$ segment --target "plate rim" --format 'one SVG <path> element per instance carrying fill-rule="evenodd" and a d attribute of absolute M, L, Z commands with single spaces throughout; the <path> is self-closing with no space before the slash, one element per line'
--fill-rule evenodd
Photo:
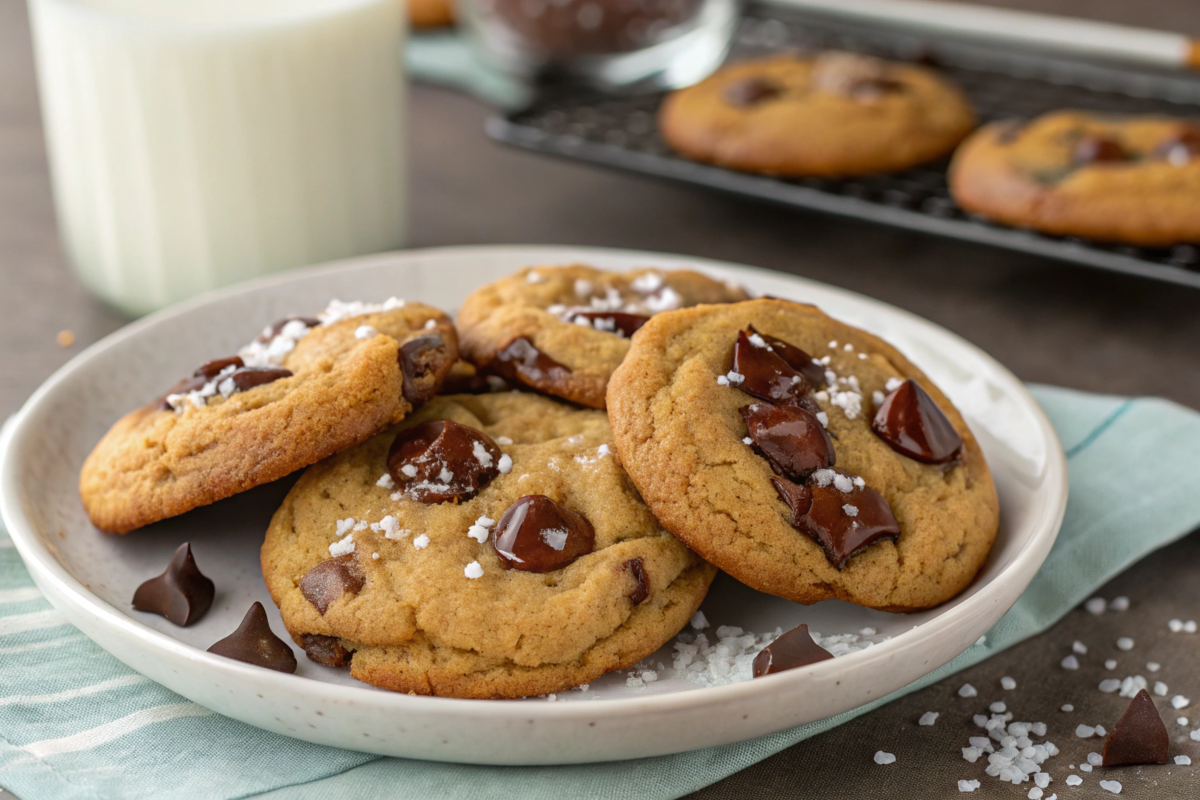
<path fill-rule="evenodd" d="M 568 245 L 503 245 L 456 246 L 402 250 L 336 260 L 242 282 L 206 293 L 142 317 L 89 346 L 53 373 L 14 414 L 0 438 L 0 515 L 28 571 L 54 607 L 61 612 L 60 603 L 125 637 L 133 637 L 148 651 L 166 651 L 158 656 L 194 662 L 239 682 L 302 681 L 312 699 L 350 705 L 363 702 L 391 704 L 397 712 L 438 710 L 447 714 L 509 721 L 537 716 L 552 722 L 608 719 L 643 713 L 668 712 L 726 703 L 823 673 L 848 668 L 844 660 L 898 656 L 938 633 L 920 632 L 934 622 L 939 630 L 971 616 L 981 606 L 1004 599 L 1011 589 L 1004 577 L 1029 573 L 1005 611 L 1023 592 L 1056 541 L 1066 507 L 1068 485 L 1065 452 L 1048 418 L 1021 380 L 989 354 L 966 339 L 911 312 L 850 290 L 788 273 L 738 263 L 674 253 Z M 103 600 L 74 578 L 43 543 L 21 504 L 19 448 L 37 433 L 26 423 L 42 401 L 90 359 L 167 319 L 220 300 L 323 274 L 396 262 L 518 255 L 530 263 L 552 263 L 567 252 L 576 260 L 635 259 L 662 266 L 672 264 L 766 275 L 833 291 L 865 305 L 887 311 L 938 337 L 948 337 L 1004 376 L 1032 415 L 1047 446 L 1045 484 L 1049 499 L 1030 525 L 1036 529 L 1003 570 L 965 602 L 948 609 L 929 621 L 866 650 L 824 663 L 755 680 L 639 697 L 606 699 L 598 703 L 543 703 L 531 708 L 529 704 L 380 692 L 369 686 L 342 685 L 262 669 L 208 653 L 144 625 Z"/>

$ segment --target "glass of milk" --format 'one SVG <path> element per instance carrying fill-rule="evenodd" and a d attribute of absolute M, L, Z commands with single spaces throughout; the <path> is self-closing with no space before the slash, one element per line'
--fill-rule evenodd
<path fill-rule="evenodd" d="M 40 89 L 60 233 L 70 261 L 83 282 L 103 300 L 136 315 L 233 281 L 315 262 L 401 247 L 405 239 L 406 179 L 402 50 L 406 27 L 401 0 L 30 0 Z"/>

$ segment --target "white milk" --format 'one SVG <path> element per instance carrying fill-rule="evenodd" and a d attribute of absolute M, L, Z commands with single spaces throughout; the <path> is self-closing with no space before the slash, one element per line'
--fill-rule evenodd
<path fill-rule="evenodd" d="M 61 237 L 79 277 L 101 298 L 136 314 L 244 278 L 319 261 L 400 247 L 404 242 L 406 184 L 402 52 L 405 24 L 401 0 L 30 0 L 42 103 Z"/>

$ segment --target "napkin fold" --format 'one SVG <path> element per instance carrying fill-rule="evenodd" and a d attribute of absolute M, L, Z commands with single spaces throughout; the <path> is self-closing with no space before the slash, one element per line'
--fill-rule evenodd
<path fill-rule="evenodd" d="M 796 743 L 955 673 L 1046 629 L 1113 576 L 1152 551 L 1186 535 L 1200 523 L 1200 413 L 1160 399 L 1102 396 L 1049 387 L 1032 388 L 1056 429 L 1068 455 L 1071 494 L 1062 529 L 1045 564 L 1020 599 L 985 638 L 950 663 L 888 697 L 823 721 L 740 744 L 630 762 L 558 767 L 494 767 L 453 765 L 372 756 L 306 743 L 262 731 L 211 712 L 138 675 L 91 642 L 56 613 L 32 583 L 7 535 L 0 531 L 0 785 L 26 800 L 73 800 L 77 798 L 310 798 L 317 800 L 459 796 L 485 798 L 675 798 L 701 788 Z"/>

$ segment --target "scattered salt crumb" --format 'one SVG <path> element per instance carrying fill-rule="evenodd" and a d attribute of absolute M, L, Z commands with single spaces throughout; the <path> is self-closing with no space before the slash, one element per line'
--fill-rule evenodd
<path fill-rule="evenodd" d="M 377 480 L 376 485 L 387 490 L 393 490 L 395 487 L 394 481 L 390 474 L 385 473 Z"/>
<path fill-rule="evenodd" d="M 467 536 L 482 544 L 486 542 L 489 536 L 489 531 L 486 527 L 476 524 L 469 526 L 467 533 Z"/>
<path fill-rule="evenodd" d="M 831 349 L 835 349 L 838 347 L 838 343 L 836 340 L 832 340 L 828 343 L 828 347 Z"/>
<path fill-rule="evenodd" d="M 1080 738 L 1089 738 L 1095 735 L 1096 732 L 1095 727 L 1080 723 L 1075 730 L 1076 736 Z"/>
<path fill-rule="evenodd" d="M 869 356 L 865 353 L 860 352 L 857 357 L 861 360 L 866 360 Z"/>
<path fill-rule="evenodd" d="M 369 521 L 365 520 L 361 520 L 356 522 L 352 529 L 355 531 L 363 531 L 367 529 L 370 525 Z"/>
<path fill-rule="evenodd" d="M 858 508 L 851 504 L 844 504 L 842 507 L 843 512 L 850 517 L 856 517 L 858 514 Z"/>
<path fill-rule="evenodd" d="M 534 271 L 530 271 L 526 277 L 527 282 L 534 284 L 540 283 L 545 281 L 546 277 Z"/>
<path fill-rule="evenodd" d="M 1189 723 L 1188 717 L 1184 717 L 1180 716 L 1182 717 L 1178 717 L 1176 721 L 1178 725 L 1186 727 Z"/>
<path fill-rule="evenodd" d="M 1096 726 L 1096 736 L 1103 738 L 1108 734 L 1106 730 L 1101 724 Z"/>
<path fill-rule="evenodd" d="M 972 717 L 974 724 L 978 727 L 986 727 L 988 720 L 988 716 L 984 714 L 977 714 Z"/>
<path fill-rule="evenodd" d="M 1069 713 L 1074 711 L 1074 705 L 1069 703 L 1068 704 L 1064 704 L 1060 707 L 1060 711 Z"/>
<path fill-rule="evenodd" d="M 896 761 L 896 757 L 894 754 L 883 751 L 877 751 L 874 756 L 875 763 L 881 765 L 886 765 L 894 763 Z"/>
<path fill-rule="evenodd" d="M 842 349 L 846 352 L 853 352 L 854 348 L 852 344 L 850 343 L 846 343 Z"/>
<path fill-rule="evenodd" d="M 702 610 L 698 610 L 692 617 L 690 621 L 690 626 L 696 630 L 703 630 L 709 627 L 709 623 Z"/>
<path fill-rule="evenodd" d="M 76 338 L 74 332 L 68 329 L 65 329 L 58 332 L 56 336 L 56 341 L 59 346 L 63 348 L 67 348 L 74 344 Z"/>
<path fill-rule="evenodd" d="M 1093 768 L 1090 764 L 1083 763 L 1079 765 L 1080 770 L 1086 773 L 1092 772 Z"/>
<path fill-rule="evenodd" d="M 1113 780 L 1101 780 L 1099 785 L 1103 789 L 1114 794 L 1121 794 L 1122 786 L 1120 782 Z"/>
<path fill-rule="evenodd" d="M 1119 612 L 1128 610 L 1130 606 L 1129 598 L 1124 596 L 1118 596 L 1109 603 L 1109 609 Z"/>
<path fill-rule="evenodd" d="M 1108 659 L 1104 661 L 1104 666 L 1106 670 L 1112 670 L 1116 669 L 1117 665 L 1117 661 L 1114 659 Z"/>
<path fill-rule="evenodd" d="M 479 579 L 484 573 L 483 569 L 478 561 L 472 561 L 464 568 L 464 575 L 469 579 Z"/>
<path fill-rule="evenodd" d="M 1068 775 L 1065 780 L 1066 784 L 1069 786 L 1077 786 L 1082 785 L 1083 781 L 1081 777 L 1077 775 Z"/>
<path fill-rule="evenodd" d="M 417 549 L 424 549 L 429 545 L 430 541 L 429 535 L 422 534 L 413 540 L 413 546 Z"/>
<path fill-rule="evenodd" d="M 1192 730 L 1189 735 L 1193 741 L 1200 741 L 1200 728 Z"/>
<path fill-rule="evenodd" d="M 1160 681 L 1156 681 L 1153 688 L 1154 693 L 1159 696 L 1166 696 L 1169 691 L 1168 685 L 1164 682 Z"/>
<path fill-rule="evenodd" d="M 1175 695 L 1171 700 L 1172 707 L 1177 710 L 1184 708 L 1190 705 L 1190 699 L 1181 695 Z"/>
<path fill-rule="evenodd" d="M 509 437 L 505 436 L 499 436 L 494 439 L 498 445 L 507 446 L 513 444 L 513 440 Z"/>
<path fill-rule="evenodd" d="M 1102 766 L 1103 762 L 1103 758 L 1101 754 L 1096 752 L 1092 752 L 1087 755 L 1087 760 L 1088 764 L 1094 767 L 1097 766 Z"/>
<path fill-rule="evenodd" d="M 1085 605 L 1086 610 L 1094 615 L 1099 615 L 1103 614 L 1107 607 L 1107 604 L 1103 597 L 1093 597 L 1086 602 Z"/>
<path fill-rule="evenodd" d="M 547 701 L 552 702 L 558 701 L 557 700 L 557 694 L 555 693 L 551 693 L 547 695 Z"/>
<path fill-rule="evenodd" d="M 1129 637 L 1120 637 L 1116 642 L 1117 648 L 1123 651 L 1129 651 L 1133 649 L 1134 645 L 1134 640 Z"/>
<path fill-rule="evenodd" d="M 330 554 L 335 557 L 349 554 L 354 552 L 355 548 L 355 544 L 353 540 L 353 534 L 350 534 L 330 544 L 329 549 Z"/>
<path fill-rule="evenodd" d="M 354 527 L 356 523 L 356 519 L 351 518 L 341 519 L 336 521 L 336 533 L 338 536 L 342 536 L 351 531 Z"/>
<path fill-rule="evenodd" d="M 1042 789 L 1047 788 L 1052 779 L 1048 773 L 1044 772 L 1036 772 L 1033 777 L 1036 786 Z"/>
<path fill-rule="evenodd" d="M 1171 632 L 1181 632 L 1183 628 L 1183 621 L 1176 619 L 1171 619 L 1168 623 L 1168 627 Z"/>
<path fill-rule="evenodd" d="M 971 684 L 967 683 L 962 686 L 958 691 L 958 696 L 965 698 L 971 698 L 977 696 L 977 691 Z"/>
<path fill-rule="evenodd" d="M 416 476 L 418 471 L 415 465 L 410 464 L 406 464 L 401 467 L 401 472 L 407 477 L 412 478 Z"/>
<path fill-rule="evenodd" d="M 380 556 L 378 552 L 373 552 L 372 554 L 372 558 L 373 560 L 377 560 L 381 557 Z"/>
<path fill-rule="evenodd" d="M 958 790 L 963 793 L 970 793 L 981 787 L 980 781 L 974 779 L 968 780 L 959 779 L 958 782 Z"/>
<path fill-rule="evenodd" d="M 748 340 L 755 348 L 771 350 L 771 349 L 764 339 L 759 334 L 755 333 L 749 336 Z"/>
<path fill-rule="evenodd" d="M 1030 800 L 1042 800 L 1043 794 L 1043 790 L 1035 786 L 1030 789 L 1027 796 Z"/>
<path fill-rule="evenodd" d="M 1062 659 L 1061 665 L 1064 669 L 1071 670 L 1079 670 L 1079 662 L 1075 655 L 1069 655 Z"/>
<path fill-rule="evenodd" d="M 1145 678 L 1139 674 L 1135 676 L 1127 676 L 1121 683 L 1119 689 L 1119 696 L 1123 697 L 1132 698 L 1141 691 L 1147 688 L 1147 682 Z"/>
<path fill-rule="evenodd" d="M 369 339 L 379 334 L 378 330 L 369 325 L 361 325 L 356 328 L 355 333 L 355 339 Z"/>
<path fill-rule="evenodd" d="M 1191 765 L 1191 760 L 1189 756 L 1185 755 L 1176 755 L 1174 759 L 1175 764 L 1183 766 Z"/>
<path fill-rule="evenodd" d="M 1001 685 L 1003 689 L 1008 690 L 1014 690 L 1016 687 L 1016 681 L 1010 677 L 1006 676 L 1001 678 Z"/>
<path fill-rule="evenodd" d="M 975 646 L 982 646 L 986 644 L 987 637 L 986 634 L 981 636 L 974 643 Z"/>
<path fill-rule="evenodd" d="M 507 454 L 502 454 L 497 463 L 497 468 L 501 474 L 507 474 L 511 471 L 513 464 L 511 457 Z"/>
<path fill-rule="evenodd" d="M 867 636 L 865 637 L 873 636 L 877 634 L 877 630 L 872 627 L 864 627 L 858 632 L 862 636 Z"/>
<path fill-rule="evenodd" d="M 1102 692 L 1109 693 L 1119 690 L 1122 681 L 1112 678 L 1102 680 L 1098 686 L 1098 689 Z"/>
<path fill-rule="evenodd" d="M 1157 672 L 1162 666 L 1157 662 L 1147 662 L 1146 667 L 1148 671 L 1153 672 Z"/>
<path fill-rule="evenodd" d="M 1072 649 L 1074 653 L 1081 655 L 1085 655 L 1089 649 L 1081 642 L 1077 640 L 1072 644 Z"/>
<path fill-rule="evenodd" d="M 751 445 L 753 444 L 753 440 L 749 437 L 748 436 L 743 438 L 743 443 L 747 445 Z"/>
<path fill-rule="evenodd" d="M 904 381 L 900 378 L 892 377 L 893 378 L 888 378 L 885 384 L 885 390 L 890 393 L 903 385 Z"/>
<path fill-rule="evenodd" d="M 994 714 L 1002 714 L 1007 711 L 1006 703 L 998 701 L 993 703 L 989 706 L 989 710 Z"/>
<path fill-rule="evenodd" d="M 918 721 L 918 725 L 923 726 L 933 726 L 939 716 L 939 712 L 934 712 L 930 711 L 923 714 Z"/>

